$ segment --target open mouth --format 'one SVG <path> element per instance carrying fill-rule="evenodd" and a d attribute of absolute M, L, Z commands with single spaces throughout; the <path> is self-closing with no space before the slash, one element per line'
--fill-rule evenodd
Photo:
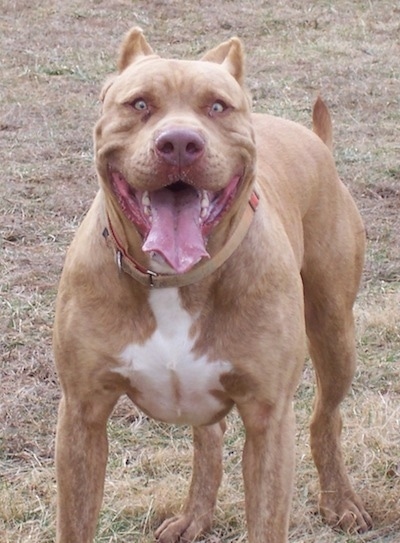
<path fill-rule="evenodd" d="M 240 179 L 239 175 L 234 176 L 224 189 L 214 192 L 203 189 L 198 189 L 180 179 L 161 189 L 154 191 L 141 191 L 133 189 L 121 174 L 114 170 L 110 170 L 110 177 L 112 189 L 120 207 L 127 219 L 134 224 L 143 238 L 144 242 L 142 247 L 143 251 L 160 255 L 170 267 L 178 273 L 184 273 L 190 269 L 203 258 L 208 258 L 209 254 L 206 249 L 207 237 L 231 206 L 236 195 Z"/>

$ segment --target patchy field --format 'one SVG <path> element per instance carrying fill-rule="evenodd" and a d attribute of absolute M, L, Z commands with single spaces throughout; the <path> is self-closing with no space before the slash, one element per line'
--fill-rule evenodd
<path fill-rule="evenodd" d="M 65 251 L 97 188 L 92 161 L 91 131 L 99 110 L 98 95 L 102 81 L 113 69 L 120 37 L 131 25 L 140 25 L 158 53 L 192 58 L 234 34 L 244 39 L 248 58 L 248 82 L 256 110 L 274 113 L 310 125 L 311 103 L 320 91 L 331 108 L 335 129 L 335 150 L 339 171 L 354 195 L 366 223 L 369 244 L 364 281 L 357 304 L 359 367 L 351 394 L 345 402 L 343 441 L 347 462 L 356 487 L 374 520 L 374 530 L 362 536 L 347 536 L 328 529 L 316 514 L 317 481 L 308 446 L 308 425 L 314 386 L 312 370 L 307 364 L 297 396 L 297 473 L 290 534 L 291 543 L 344 543 L 367 542 L 398 543 L 400 539 L 400 27 L 400 2 L 391 0 L 237 1 L 200 0 L 184 4 L 177 0 L 91 0 L 49 0 L 41 3 L 24 0 L 0 0 L 0 48 L 1 70 L 0 93 L 0 290 L 1 312 L 0 451 L 0 540 L 6 543 L 54 541 L 55 485 L 53 461 L 55 428 L 59 391 L 50 352 L 54 300 Z M 96 542 L 151 542 L 153 529 L 168 512 L 177 510 L 185 494 L 191 461 L 190 430 L 173 428 L 146 420 L 127 402 L 121 400 L 109 425 L 110 453 L 105 496 Z M 243 432 L 235 412 L 230 416 L 225 451 L 226 468 L 213 532 L 205 540 L 216 542 L 245 541 L 245 533 L 240 462 Z"/>

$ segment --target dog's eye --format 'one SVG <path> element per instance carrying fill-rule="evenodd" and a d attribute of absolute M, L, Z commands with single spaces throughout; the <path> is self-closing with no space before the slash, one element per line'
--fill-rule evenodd
<path fill-rule="evenodd" d="M 137 110 L 143 112 L 147 111 L 148 110 L 148 106 L 145 100 L 139 98 L 132 103 L 132 107 Z"/>
<path fill-rule="evenodd" d="M 226 104 L 224 102 L 220 101 L 217 101 L 213 103 L 210 109 L 210 114 L 212 115 L 216 114 L 220 114 L 224 112 L 227 108 Z"/>

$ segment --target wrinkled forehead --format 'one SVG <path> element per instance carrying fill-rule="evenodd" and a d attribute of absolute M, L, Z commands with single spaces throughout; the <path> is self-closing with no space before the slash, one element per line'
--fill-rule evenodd
<path fill-rule="evenodd" d="M 239 107 L 245 99 L 243 89 L 233 76 L 222 66 L 213 62 L 167 59 L 155 57 L 146 57 L 127 67 L 116 79 L 113 86 L 112 99 L 119 103 L 123 103 L 139 95 L 154 94 L 161 96 L 187 96 L 191 97 L 208 95 L 228 101 Z"/>

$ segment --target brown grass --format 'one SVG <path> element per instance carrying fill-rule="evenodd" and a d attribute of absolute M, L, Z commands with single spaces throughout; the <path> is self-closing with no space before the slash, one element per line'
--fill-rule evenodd
<path fill-rule="evenodd" d="M 133 24 L 141 25 L 157 51 L 174 56 L 196 57 L 208 48 L 235 34 L 245 41 L 248 59 L 248 82 L 257 111 L 268 111 L 310 125 L 310 108 L 315 95 L 320 91 L 330 106 L 335 126 L 335 152 L 340 172 L 354 194 L 367 226 L 369 245 L 364 282 L 357 305 L 359 366 L 354 386 L 344 405 L 344 450 L 351 475 L 374 520 L 374 531 L 362 536 L 345 536 L 326 527 L 316 513 L 317 482 L 308 447 L 308 423 L 314 386 L 312 370 L 307 364 L 296 399 L 298 417 L 296 490 L 291 518 L 290 541 L 294 543 L 400 542 L 400 167 L 399 158 L 400 84 L 400 4 L 391 0 L 319 0 L 312 2 L 292 0 L 236 2 L 232 0 L 187 2 L 176 0 L 48 1 L 2 0 L 0 19 L 1 82 L 0 93 L 1 322 L 0 455 L 0 540 L 6 543 L 54 541 L 55 484 L 53 460 L 55 427 L 59 390 L 52 362 L 51 337 L 54 298 L 65 251 L 96 190 L 92 156 L 91 130 L 98 113 L 98 93 L 102 80 L 114 69 L 115 53 L 122 34 Z M 152 531 L 163 516 L 178 509 L 186 491 L 191 459 L 190 431 L 150 422 L 125 401 L 121 401 L 109 425 L 111 448 L 104 503 L 96 542 L 152 542 Z M 245 541 L 240 456 L 244 433 L 236 413 L 231 414 L 225 450 L 226 469 L 213 532 L 206 541 Z"/>

